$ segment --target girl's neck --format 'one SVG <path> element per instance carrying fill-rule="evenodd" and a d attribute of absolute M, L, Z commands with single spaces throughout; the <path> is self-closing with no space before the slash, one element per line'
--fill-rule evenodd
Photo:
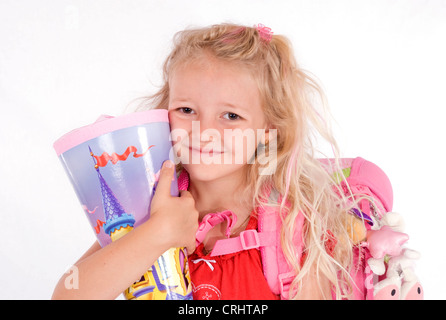
<path fill-rule="evenodd" d="M 242 190 L 243 172 L 236 172 L 232 174 L 210 181 L 190 180 L 189 190 L 195 200 L 195 206 L 199 213 L 200 220 L 208 213 L 218 212 L 226 210 L 230 210 L 237 215 L 238 220 L 245 219 L 250 213 L 252 209 L 246 203 L 245 196 L 242 195 Z"/>
<path fill-rule="evenodd" d="M 242 188 L 243 175 L 235 173 L 210 181 L 190 180 L 189 189 L 195 200 L 195 206 L 199 213 L 200 222 L 206 214 L 230 210 L 237 216 L 237 220 L 231 231 L 231 237 L 236 236 L 245 229 L 252 211 L 251 207 L 248 203 L 247 199 L 252 199 L 252 195 L 243 195 Z M 217 240 L 226 238 L 226 232 L 227 224 L 223 223 L 208 231 L 203 241 L 204 249 L 205 254 L 209 253 Z"/>

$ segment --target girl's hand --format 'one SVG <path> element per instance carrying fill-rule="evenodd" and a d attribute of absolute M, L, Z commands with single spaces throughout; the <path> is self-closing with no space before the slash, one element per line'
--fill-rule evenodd
<path fill-rule="evenodd" d="M 185 190 L 180 192 L 180 197 L 171 196 L 170 190 L 174 172 L 174 164 L 169 159 L 163 163 L 157 188 L 151 203 L 150 219 L 152 223 L 157 223 L 162 239 L 159 240 L 165 241 L 167 246 L 172 247 L 186 247 L 189 254 L 195 250 L 196 242 L 195 238 L 198 227 L 198 212 L 195 207 L 195 202 L 190 192 Z"/>

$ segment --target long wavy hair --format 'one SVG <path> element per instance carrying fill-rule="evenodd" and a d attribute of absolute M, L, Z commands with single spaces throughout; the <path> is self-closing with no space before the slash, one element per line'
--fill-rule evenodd
<path fill-rule="evenodd" d="M 329 282 L 336 298 L 347 298 L 352 291 L 353 284 L 350 280 L 350 269 L 352 265 L 352 244 L 347 241 L 338 241 L 333 252 L 328 252 L 325 242 L 333 236 L 337 239 L 349 239 L 343 216 L 355 203 L 343 196 L 329 171 L 316 157 L 322 154 L 314 145 L 315 139 L 324 139 L 333 149 L 332 171 L 341 172 L 339 161 L 339 150 L 330 127 L 330 115 L 324 94 L 316 80 L 297 65 L 291 44 L 285 36 L 274 34 L 269 41 L 260 35 L 258 28 L 231 24 L 221 24 L 203 28 L 187 29 L 176 34 L 172 51 L 165 61 L 163 68 L 163 83 L 158 92 L 146 98 L 140 108 L 158 108 L 167 109 L 169 100 L 169 77 L 178 66 L 200 58 L 204 52 L 224 61 L 241 65 L 251 72 L 258 85 L 262 103 L 262 108 L 270 127 L 277 130 L 276 144 L 274 161 L 276 161 L 274 174 L 259 174 L 265 161 L 259 158 L 251 164 L 246 166 L 246 185 L 245 190 L 252 208 L 266 204 L 263 194 L 265 185 L 277 190 L 282 196 L 282 202 L 274 204 L 280 209 L 283 225 L 281 232 L 281 245 L 286 258 L 296 276 L 291 286 L 290 297 L 296 299 L 305 287 L 307 275 L 311 275 L 318 280 L 320 292 L 324 294 L 322 279 Z M 303 239 L 306 258 L 303 264 L 292 241 L 297 215 L 304 215 Z M 259 152 L 254 156 L 261 157 L 266 155 Z M 178 174 L 182 169 L 181 163 L 177 167 Z"/>

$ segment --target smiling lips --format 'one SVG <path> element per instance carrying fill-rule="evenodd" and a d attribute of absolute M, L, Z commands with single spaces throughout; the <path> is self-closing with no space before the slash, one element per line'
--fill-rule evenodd
<path fill-rule="evenodd" d="M 203 148 L 199 148 L 189 147 L 189 150 L 192 152 L 199 152 L 201 154 L 216 155 L 221 154 L 224 152 L 217 150 Z"/>

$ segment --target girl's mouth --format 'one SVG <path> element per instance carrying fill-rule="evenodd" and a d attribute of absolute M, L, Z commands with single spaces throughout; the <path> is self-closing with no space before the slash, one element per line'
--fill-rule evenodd
<path fill-rule="evenodd" d="M 223 153 L 223 151 L 216 150 L 212 149 L 203 148 L 199 148 L 191 147 L 190 145 L 189 150 L 192 152 L 213 156 L 214 155 L 219 155 Z"/>

